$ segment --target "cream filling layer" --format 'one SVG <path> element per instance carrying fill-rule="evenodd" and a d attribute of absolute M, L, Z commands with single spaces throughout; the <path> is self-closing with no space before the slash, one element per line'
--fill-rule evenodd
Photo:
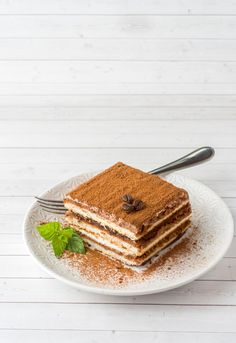
<path fill-rule="evenodd" d="M 106 255 L 111 258 L 118 260 L 125 264 L 133 266 L 139 266 L 143 264 L 162 250 L 170 244 L 177 239 L 177 237 L 173 237 L 173 238 L 159 246 L 153 251 L 142 259 L 140 257 L 138 260 L 126 258 L 125 255 L 120 255 L 117 253 L 113 251 L 105 249 L 104 247 L 98 244 L 95 243 L 97 242 L 92 241 L 88 238 L 84 238 L 84 241 L 88 243 L 90 246 L 90 248 L 99 251 L 105 255 Z M 184 233 L 190 226 L 189 224 L 183 231 L 182 233 Z"/>
<path fill-rule="evenodd" d="M 118 225 L 111 221 L 100 216 L 93 212 L 91 212 L 73 203 L 67 202 L 69 203 L 65 203 L 65 207 L 73 212 L 86 218 L 91 219 L 97 222 L 101 225 L 110 227 L 113 230 L 124 236 L 125 236 L 132 240 L 136 240 L 140 239 L 143 235 L 143 234 L 138 235 L 127 229 Z M 145 233 L 149 232 L 157 225 L 161 224 L 161 222 L 167 219 L 183 207 L 189 203 L 189 201 L 187 200 L 177 207 L 170 213 L 169 214 L 153 223 L 150 227 Z"/>
<path fill-rule="evenodd" d="M 142 248 L 136 247 L 123 240 L 119 238 L 102 231 L 101 229 L 97 228 L 93 225 L 84 221 L 80 221 L 73 217 L 66 218 L 66 222 L 76 229 L 82 234 L 83 234 L 99 243 L 118 251 L 125 255 L 133 255 L 136 257 L 143 255 L 147 251 L 168 235 L 177 229 L 178 227 L 191 218 L 191 214 L 176 222 L 174 225 L 172 225 L 170 229 L 166 231 L 155 239 L 151 240 L 150 244 L 148 244 Z"/>

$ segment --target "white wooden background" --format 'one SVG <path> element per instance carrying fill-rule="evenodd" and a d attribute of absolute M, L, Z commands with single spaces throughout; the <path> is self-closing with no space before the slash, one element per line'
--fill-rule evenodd
<path fill-rule="evenodd" d="M 236 218 L 236 1 L 232 0 L 128 0 L 0 0 L 0 303 L 0 342 L 34 343 L 43 342 L 158 342 L 199 342 L 203 343 L 236 342 L 236 238 L 224 259 L 210 273 L 188 285 L 166 293 L 141 297 L 118 298 L 83 293 L 62 284 L 45 273 L 34 263 L 22 241 L 21 226 L 23 216 L 33 197 L 59 181 L 84 171 L 104 168 L 119 160 L 147 170 L 169 161 L 201 145 L 213 145 L 216 149 L 216 157 L 211 163 L 182 172 L 183 174 L 201 180 L 221 195 Z"/>

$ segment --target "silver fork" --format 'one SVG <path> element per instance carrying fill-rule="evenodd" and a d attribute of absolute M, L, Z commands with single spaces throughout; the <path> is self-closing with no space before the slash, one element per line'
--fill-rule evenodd
<path fill-rule="evenodd" d="M 212 147 L 202 147 L 176 160 L 165 165 L 149 171 L 150 174 L 166 174 L 172 171 L 183 169 L 197 165 L 202 163 L 210 159 L 214 156 L 215 152 Z M 64 205 L 63 200 L 55 200 L 38 197 L 35 197 L 38 203 L 43 210 L 47 212 L 59 214 L 63 214 L 67 211 Z"/>

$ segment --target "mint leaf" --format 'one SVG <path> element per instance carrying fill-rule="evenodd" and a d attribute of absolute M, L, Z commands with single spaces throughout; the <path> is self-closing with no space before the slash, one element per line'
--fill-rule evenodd
<path fill-rule="evenodd" d="M 68 237 L 67 239 L 64 235 L 60 234 L 60 235 L 54 237 L 52 241 L 52 245 L 54 252 L 56 256 L 56 257 L 60 257 L 64 251 L 68 243 Z"/>
<path fill-rule="evenodd" d="M 40 235 L 45 239 L 49 241 L 50 241 L 57 235 L 58 235 L 61 229 L 61 227 L 60 223 L 56 222 L 52 222 L 44 224 L 38 226 L 37 229 Z"/>
<path fill-rule="evenodd" d="M 61 234 L 67 238 L 67 239 L 71 238 L 74 232 L 74 230 L 69 227 L 65 228 L 64 228 L 61 233 Z"/>
<path fill-rule="evenodd" d="M 73 232 L 73 233 L 72 237 L 68 240 L 68 244 L 66 248 L 71 251 L 74 252 L 82 254 L 86 254 L 84 253 L 86 252 L 83 240 L 77 233 Z"/>
<path fill-rule="evenodd" d="M 63 228 L 59 222 L 49 222 L 51 223 L 42 224 L 37 227 L 37 230 L 41 236 L 45 239 L 49 241 L 51 241 L 53 249 L 54 252 L 57 257 L 60 257 L 66 248 L 71 251 L 78 253 L 84 254 L 85 253 L 85 249 L 83 241 L 81 237 L 76 233 L 75 233 L 73 229 L 69 227 Z"/>

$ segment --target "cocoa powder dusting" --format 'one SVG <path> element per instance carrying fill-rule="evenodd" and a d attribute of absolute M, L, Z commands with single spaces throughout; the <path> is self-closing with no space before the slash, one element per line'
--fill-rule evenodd
<path fill-rule="evenodd" d="M 119 262 L 111 259 L 97 251 L 88 249 L 85 255 L 74 253 L 67 251 L 64 253 L 63 258 L 66 258 L 71 266 L 74 268 L 78 268 L 82 277 L 88 281 L 96 284 L 116 286 L 123 284 L 127 284 L 131 280 L 137 278 L 134 276 L 138 273 L 131 269 L 126 267 Z"/>
<path fill-rule="evenodd" d="M 154 276 L 155 273 L 157 276 L 160 270 L 166 268 L 171 271 L 172 266 L 185 260 L 191 251 L 196 248 L 197 243 L 194 237 L 194 229 L 192 233 L 184 236 L 179 243 L 170 249 L 167 249 L 165 253 L 160 255 L 154 262 L 145 268 L 139 271 L 135 268 L 131 268 L 122 264 L 121 262 L 111 259 L 97 251 L 88 249 L 86 254 L 82 255 L 67 251 L 63 254 L 63 258 L 67 261 L 70 266 L 79 270 L 81 277 L 87 281 L 94 284 L 104 286 L 121 287 L 126 285 L 129 283 L 133 283 L 143 281 Z"/>

